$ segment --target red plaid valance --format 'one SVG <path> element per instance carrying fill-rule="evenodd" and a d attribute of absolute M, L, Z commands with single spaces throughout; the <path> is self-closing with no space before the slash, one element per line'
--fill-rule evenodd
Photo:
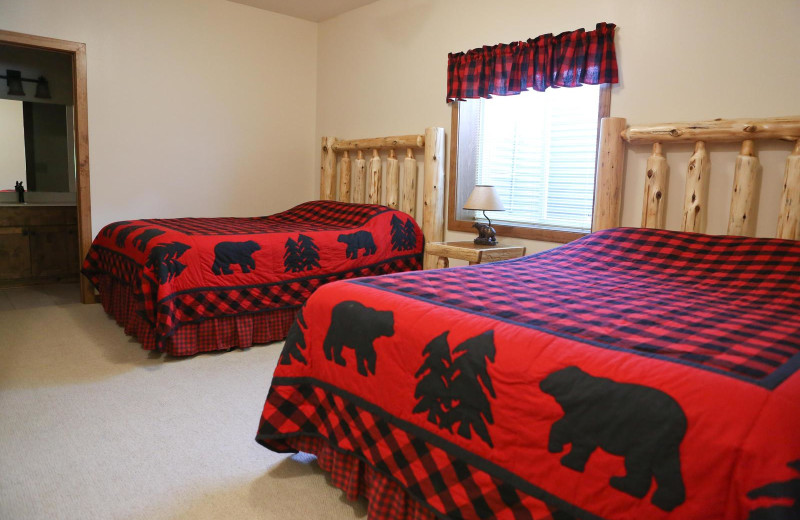
<path fill-rule="evenodd" d="M 448 80 L 447 101 L 474 98 L 488 98 L 494 95 L 512 95 L 531 89 L 542 91 L 549 87 L 574 87 L 586 84 L 618 83 L 618 73 L 614 43 L 614 24 L 599 23 L 594 31 L 577 30 L 556 35 L 546 34 L 530 40 L 480 48 L 448 55 Z"/>

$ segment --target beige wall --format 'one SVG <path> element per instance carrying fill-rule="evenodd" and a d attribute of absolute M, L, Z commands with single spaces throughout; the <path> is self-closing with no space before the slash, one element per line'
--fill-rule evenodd
<path fill-rule="evenodd" d="M 764 5 L 746 0 L 674 0 L 633 2 L 626 0 L 507 1 L 496 5 L 476 0 L 381 0 L 318 25 L 222 0 L 13 0 L 0 3 L 0 28 L 87 43 L 93 224 L 95 234 L 103 224 L 124 218 L 268 214 L 318 195 L 320 136 L 357 137 L 421 132 L 426 126 L 444 126 L 450 132 L 450 106 L 444 102 L 447 52 L 584 27 L 590 30 L 598 20 L 616 23 L 621 83 L 613 88 L 612 114 L 636 123 L 720 117 L 800 115 L 800 101 L 795 92 L 800 70 L 796 65 L 800 42 L 794 35 L 800 4 L 795 0 L 771 0 Z M 735 151 L 729 146 L 712 154 L 712 205 L 709 232 L 724 233 Z M 782 164 L 788 145 L 770 144 L 760 148 L 766 172 L 758 234 L 769 235 L 774 227 Z M 646 149 L 628 154 L 630 175 L 625 187 L 623 225 L 636 225 L 639 220 L 643 168 Z M 683 177 L 689 146 L 669 153 L 672 166 L 669 227 L 678 228 Z M 524 241 L 533 252 L 549 245 Z M 447 232 L 447 240 L 470 236 Z"/>
<path fill-rule="evenodd" d="M 796 87 L 800 82 L 800 39 L 795 34 L 800 15 L 800 3 L 795 0 L 771 0 L 761 3 L 750 0 L 574 0 L 550 1 L 510 0 L 494 4 L 479 0 L 383 0 L 319 24 L 317 134 L 350 137 L 415 133 L 427 126 L 444 126 L 450 135 L 450 106 L 445 103 L 447 53 L 579 28 L 593 29 L 597 22 L 604 21 L 618 24 L 616 43 L 622 82 L 613 89 L 611 115 L 628 118 L 629 123 L 648 123 L 724 117 L 762 117 L 800 114 L 800 101 Z M 783 162 L 790 145 L 770 144 L 760 147 L 765 168 L 758 233 L 765 236 L 774 233 Z M 711 155 L 712 167 L 710 233 L 725 233 L 735 147 L 726 146 Z M 640 222 L 644 164 L 648 151 L 643 149 L 628 155 L 629 176 L 624 193 L 623 225 L 636 226 Z M 691 152 L 687 145 L 667 154 L 672 166 L 667 227 L 678 230 L 686 163 Z M 531 252 L 545 248 L 548 244 L 506 239 L 510 243 L 525 243 Z M 470 235 L 447 232 L 448 241 Z"/>
<path fill-rule="evenodd" d="M 316 165 L 313 155 L 315 126 L 317 24 L 221 0 L 9 0 L 0 2 L 0 29 L 83 42 L 87 44 L 92 217 L 94 234 L 109 221 L 141 217 L 218 216 L 264 215 L 312 198 Z"/>

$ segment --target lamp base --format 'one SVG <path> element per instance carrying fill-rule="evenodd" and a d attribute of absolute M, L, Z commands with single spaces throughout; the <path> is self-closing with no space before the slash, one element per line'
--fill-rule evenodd
<path fill-rule="evenodd" d="M 479 236 L 473 240 L 475 245 L 484 245 L 493 246 L 497 245 L 497 241 L 495 237 L 496 233 L 493 227 L 492 228 L 490 220 L 488 225 L 478 222 L 473 223 L 473 227 L 478 230 Z"/>
<path fill-rule="evenodd" d="M 497 241 L 495 237 L 483 238 L 485 237 L 478 237 L 473 240 L 474 244 L 479 245 L 495 246 L 497 245 Z"/>

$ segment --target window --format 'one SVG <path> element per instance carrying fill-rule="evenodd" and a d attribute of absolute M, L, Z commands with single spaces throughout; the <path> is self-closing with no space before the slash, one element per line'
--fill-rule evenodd
<path fill-rule="evenodd" d="M 548 89 L 544 92 L 529 91 L 513 96 L 496 96 L 491 99 L 473 99 L 453 103 L 453 135 L 457 137 L 452 146 L 450 209 L 449 230 L 472 231 L 471 227 L 476 218 L 483 219 L 481 213 L 462 209 L 464 203 L 475 184 L 495 185 L 507 211 L 489 213 L 498 235 L 562 242 L 567 242 L 591 231 L 598 124 L 601 117 L 607 116 L 610 86 L 584 85 L 578 88 Z"/>

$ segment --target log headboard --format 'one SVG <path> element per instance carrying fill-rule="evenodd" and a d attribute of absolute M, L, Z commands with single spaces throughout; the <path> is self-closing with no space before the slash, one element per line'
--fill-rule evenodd
<path fill-rule="evenodd" d="M 762 169 L 754 150 L 754 141 L 768 139 L 794 142 L 794 147 L 786 161 L 776 232 L 776 238 L 800 240 L 800 116 L 759 119 L 733 119 L 635 126 L 627 126 L 624 118 L 604 118 L 601 123 L 596 172 L 595 207 L 593 218 L 593 231 L 619 226 L 626 145 L 652 144 L 652 153 L 647 160 L 641 227 L 661 229 L 665 227 L 667 178 L 669 170 L 663 147 L 672 143 L 694 143 L 694 151 L 687 165 L 681 230 L 692 232 L 705 232 L 710 171 L 709 155 L 706 146 L 715 143 L 741 142 L 741 148 L 735 164 L 727 234 L 732 235 L 754 236 Z"/>
<path fill-rule="evenodd" d="M 343 202 L 382 204 L 409 214 L 421 223 L 426 242 L 444 240 L 445 145 L 444 129 L 440 127 L 426 128 L 425 134 L 344 140 L 331 137 L 322 137 L 320 198 L 324 200 L 337 200 Z M 417 210 L 417 186 L 418 168 L 415 153 L 424 151 L 423 176 L 423 193 L 421 211 Z M 424 269 L 435 267 L 436 257 L 424 254 Z M 380 152 L 387 152 L 384 183 L 384 162 Z M 403 155 L 402 180 L 400 173 L 400 161 L 398 152 Z M 370 153 L 370 159 L 364 157 L 365 152 Z M 355 159 L 350 158 L 351 152 L 355 154 Z M 337 183 L 337 162 L 339 173 Z"/>

